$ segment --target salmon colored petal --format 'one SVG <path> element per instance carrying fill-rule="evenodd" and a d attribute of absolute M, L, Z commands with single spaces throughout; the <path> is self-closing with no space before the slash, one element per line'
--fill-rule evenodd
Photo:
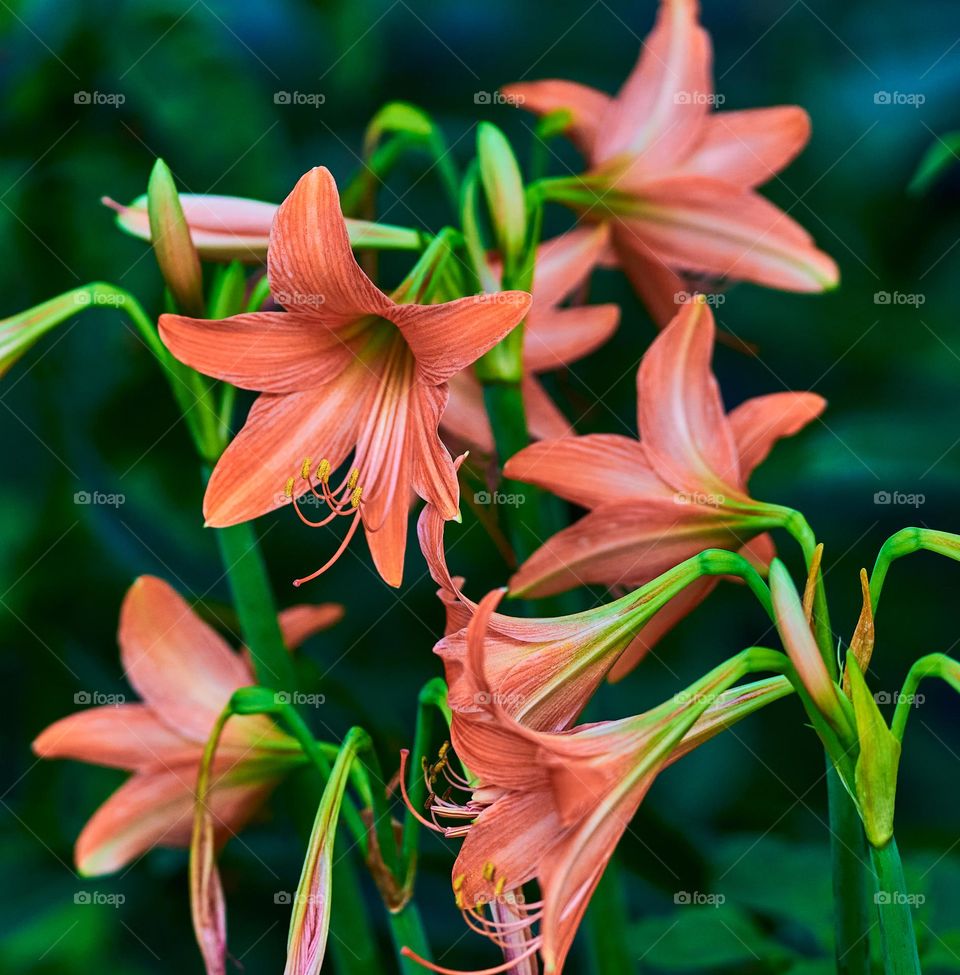
<path fill-rule="evenodd" d="M 534 439 L 568 437 L 574 434 L 572 426 L 537 379 L 528 375 L 522 381 L 522 387 L 526 417 L 530 437 Z"/>
<path fill-rule="evenodd" d="M 542 116 L 559 110 L 565 110 L 570 113 L 571 121 L 566 131 L 572 140 L 585 155 L 592 156 L 599 124 L 612 100 L 609 95 L 587 86 L 569 81 L 552 79 L 539 81 L 514 83 L 503 87 L 501 91 L 509 99 L 514 100 L 518 106 Z"/>
<path fill-rule="evenodd" d="M 334 179 L 326 167 L 316 167 L 302 176 L 277 213 L 272 228 L 268 261 L 268 274 L 272 293 L 287 310 L 309 310 L 331 327 L 348 323 L 368 314 L 383 315 L 393 303 L 367 277 L 354 258 Z"/>
<path fill-rule="evenodd" d="M 711 364 L 715 331 L 713 315 L 704 301 L 696 300 L 686 305 L 649 347 L 638 372 L 638 423 L 641 439 L 654 471 L 680 492 L 717 491 L 722 494 L 736 493 L 740 483 L 739 459 Z"/>
<path fill-rule="evenodd" d="M 605 304 L 531 312 L 524 331 L 524 365 L 527 370 L 537 372 L 559 369 L 591 353 L 606 343 L 616 330 L 620 316 L 619 305 Z"/>
<path fill-rule="evenodd" d="M 300 312 L 257 312 L 235 316 L 224 320 L 201 320 L 167 314 L 160 316 L 159 325 L 161 338 L 176 358 L 200 372 L 248 389 L 274 393 L 295 392 L 325 383 L 338 376 L 357 355 L 358 345 L 325 328 L 314 318 Z"/>
<path fill-rule="evenodd" d="M 451 874 L 466 907 L 475 904 L 478 898 L 490 899 L 491 883 L 484 879 L 485 865 L 493 863 L 496 877 L 503 876 L 510 887 L 518 887 L 535 878 L 542 858 L 556 841 L 561 829 L 558 818 L 544 793 L 530 791 L 503 796 L 482 812 L 469 830 L 457 857 Z"/>
<path fill-rule="evenodd" d="M 617 682 L 633 670 L 658 642 L 684 618 L 706 599 L 720 581 L 716 578 L 702 578 L 690 584 L 654 615 L 637 635 L 611 669 L 609 677 L 611 682 Z"/>
<path fill-rule="evenodd" d="M 345 460 L 356 442 L 360 417 L 370 379 L 369 367 L 356 361 L 335 380 L 323 386 L 289 394 L 263 394 L 254 403 L 243 427 L 220 458 L 209 481 L 204 499 L 204 515 L 209 526 L 222 527 L 250 520 L 287 503 L 284 490 L 287 479 L 298 471 L 304 458 L 328 458 L 334 470 Z M 297 481 L 295 496 L 309 489 L 305 481 Z"/>
<path fill-rule="evenodd" d="M 729 413 L 729 420 L 740 457 L 740 463 L 744 479 L 748 478 L 752 472 L 767 456 L 778 440 L 795 434 L 821 415 L 827 404 L 821 396 L 807 392 L 782 392 L 753 398 L 746 401 Z"/>
<path fill-rule="evenodd" d="M 507 477 L 535 485 L 583 507 L 592 508 L 604 503 L 634 498 L 641 494 L 672 496 L 672 491 L 653 473 L 643 447 L 632 438 L 611 434 L 595 434 L 544 441 L 528 446 L 508 460 L 504 472 Z"/>
<path fill-rule="evenodd" d="M 171 729 L 202 743 L 234 691 L 252 682 L 250 671 L 240 656 L 232 650 L 219 634 L 197 616 L 183 598 L 165 580 L 143 575 L 129 588 L 121 609 L 118 637 L 122 660 L 127 678 L 143 699 Z"/>
<path fill-rule="evenodd" d="M 476 448 L 479 452 L 488 455 L 493 454 L 495 447 L 492 432 L 484 403 L 482 386 L 471 369 L 466 369 L 452 376 L 448 382 L 449 398 L 441 420 L 441 429 L 460 443 Z"/>
<path fill-rule="evenodd" d="M 816 292 L 835 286 L 839 278 L 837 267 L 830 257 L 815 247 L 807 233 L 785 213 L 756 193 L 720 181 L 703 178 L 682 177 L 662 181 L 646 187 L 641 210 L 625 221 L 667 265 L 793 291 Z"/>
<path fill-rule="evenodd" d="M 187 740 L 157 718 L 153 710 L 144 704 L 133 703 L 114 706 L 97 707 L 67 716 L 46 728 L 33 742 L 33 752 L 40 757 L 73 759 L 93 764 L 131 770 L 180 761 L 192 756 L 199 760 L 199 742 Z"/>
<path fill-rule="evenodd" d="M 438 427 L 448 401 L 448 390 L 446 384 L 436 387 L 417 384 L 412 393 L 412 421 L 410 451 L 412 462 L 413 487 L 422 499 L 435 506 L 439 514 L 446 520 L 456 518 L 459 513 L 460 490 L 457 475 L 451 456 L 439 438 Z"/>
<path fill-rule="evenodd" d="M 664 328 L 677 314 L 681 295 L 684 301 L 690 297 L 687 283 L 651 249 L 637 232 L 626 221 L 616 223 L 613 241 L 617 262 L 627 276 L 637 294 L 643 302 L 658 328 Z"/>
<path fill-rule="evenodd" d="M 322 604 L 299 604 L 283 610 L 278 614 L 278 620 L 285 644 L 291 651 L 317 633 L 330 628 L 342 619 L 345 611 L 342 605 L 334 603 Z"/>
<path fill-rule="evenodd" d="M 87 876 L 113 873 L 155 846 L 188 847 L 191 838 L 197 765 L 193 763 L 134 775 L 110 796 L 89 820 L 77 841 L 75 855 L 78 872 Z M 240 830 L 276 784 L 276 777 L 252 782 L 245 775 L 214 786 L 209 801 L 216 829 L 228 834 Z"/>
<path fill-rule="evenodd" d="M 665 498 L 649 498 L 612 503 L 599 507 L 574 524 L 553 536 L 522 564 L 510 581 L 511 593 L 535 597 L 551 595 L 580 585 L 639 586 L 704 549 L 739 547 L 743 540 L 735 535 L 742 527 L 717 508 L 696 504 L 680 504 Z"/>
<path fill-rule="evenodd" d="M 712 54 L 710 37 L 698 23 L 698 3 L 694 0 L 662 0 L 654 28 L 646 39 L 637 64 L 606 113 L 596 143 L 595 161 L 604 162 L 627 153 L 638 157 L 637 168 L 646 171 L 660 171 L 678 161 L 697 143 L 704 119 L 709 109 L 713 89 L 711 71 Z"/>
<path fill-rule="evenodd" d="M 712 113 L 705 121 L 701 140 L 692 153 L 674 171 L 675 175 L 693 175 L 713 177 L 743 188 L 751 188 L 765 182 L 788 165 L 809 141 L 811 128 L 810 119 L 805 110 L 796 106 L 780 106 L 740 111 Z"/>
<path fill-rule="evenodd" d="M 525 317 L 531 302 L 531 296 L 525 292 L 511 291 L 466 297 L 436 305 L 394 305 L 387 316 L 398 326 L 417 360 L 419 380 L 437 386 L 474 362 L 504 337 Z"/>
<path fill-rule="evenodd" d="M 533 287 L 532 292 L 535 307 L 548 308 L 562 302 L 585 283 L 608 246 L 609 230 L 606 224 L 580 226 L 543 243 L 537 249 Z"/>

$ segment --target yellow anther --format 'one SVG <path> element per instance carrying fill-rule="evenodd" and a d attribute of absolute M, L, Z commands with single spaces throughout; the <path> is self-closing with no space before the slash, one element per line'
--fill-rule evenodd
<path fill-rule="evenodd" d="M 476 898 L 474 907 L 477 909 L 481 908 L 486 905 L 487 901 L 483 895 L 480 895 Z"/>
<path fill-rule="evenodd" d="M 465 874 L 459 874 L 453 881 L 452 886 L 454 891 L 460 891 L 464 885 L 465 879 Z"/>
<path fill-rule="evenodd" d="M 353 490 L 351 497 L 351 507 L 355 509 L 359 508 L 362 491 L 362 486 L 356 486 Z"/>
<path fill-rule="evenodd" d="M 455 903 L 456 907 L 460 910 L 464 910 L 465 906 L 463 897 L 463 893 L 457 892 L 455 895 Z"/>
<path fill-rule="evenodd" d="M 300 477 L 305 480 L 308 479 L 311 467 L 311 459 L 307 456 L 303 461 L 300 470 Z"/>
<path fill-rule="evenodd" d="M 492 881 L 495 873 L 495 865 L 490 861 L 486 861 L 483 867 L 482 872 L 483 879 L 489 882 Z"/>
<path fill-rule="evenodd" d="M 293 494 L 295 480 L 292 476 L 286 482 L 284 492 L 287 498 L 292 498 Z"/>
<path fill-rule="evenodd" d="M 352 470 L 348 482 L 348 489 L 353 491 L 356 486 L 359 478 L 359 469 L 355 467 Z"/>
<path fill-rule="evenodd" d="M 445 741 L 439 750 L 438 755 L 441 760 L 444 759 L 451 746 L 449 741 Z"/>
<path fill-rule="evenodd" d="M 325 458 L 320 461 L 316 471 L 316 477 L 319 482 L 325 485 L 329 479 L 331 471 L 331 466 L 328 459 Z"/>
<path fill-rule="evenodd" d="M 501 876 L 498 880 L 494 888 L 494 893 L 496 897 L 500 897 L 502 894 L 505 887 L 506 879 L 505 877 Z"/>

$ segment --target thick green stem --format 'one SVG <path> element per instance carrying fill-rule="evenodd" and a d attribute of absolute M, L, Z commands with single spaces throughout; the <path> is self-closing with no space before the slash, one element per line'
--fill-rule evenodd
<path fill-rule="evenodd" d="M 865 868 L 867 855 L 863 828 L 858 812 L 828 756 L 827 761 L 827 780 L 834 908 L 835 952 L 837 971 L 843 975 L 867 975 L 870 971 L 870 947 L 869 932 L 872 926 L 869 905 L 870 892 Z"/>
<path fill-rule="evenodd" d="M 406 947 L 425 960 L 432 961 L 432 956 L 419 909 L 414 901 L 410 900 L 399 912 L 389 914 L 391 933 L 398 956 L 400 969 L 403 975 L 423 975 L 424 969 L 419 963 L 401 953 L 401 949 Z"/>
<path fill-rule="evenodd" d="M 914 975 L 921 972 L 912 915 L 913 900 L 908 893 L 901 860 L 895 839 L 891 839 L 884 847 L 871 847 L 871 855 L 876 881 L 876 895 L 875 899 L 882 937 L 885 971 L 886 975 Z"/>
<path fill-rule="evenodd" d="M 229 580 L 233 601 L 240 623 L 243 639 L 253 658 L 255 672 L 259 683 L 279 691 L 291 692 L 296 690 L 296 678 L 289 652 L 284 643 L 277 619 L 277 612 L 263 560 L 252 524 L 248 522 L 216 530 L 225 572 Z"/>
<path fill-rule="evenodd" d="M 609 862 L 592 896 L 585 920 L 589 969 L 592 975 L 621 975 L 634 969 L 634 961 L 624 934 L 629 928 L 629 919 L 619 864 L 615 855 Z"/>

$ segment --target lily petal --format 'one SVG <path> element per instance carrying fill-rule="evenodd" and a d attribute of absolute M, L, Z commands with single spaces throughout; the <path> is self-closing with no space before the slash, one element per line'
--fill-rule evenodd
<path fill-rule="evenodd" d="M 616 223 L 612 240 L 616 262 L 623 270 L 659 329 L 664 327 L 677 315 L 679 295 L 685 300 L 689 298 L 689 290 L 685 281 L 643 240 L 642 236 L 625 221 Z"/>
<path fill-rule="evenodd" d="M 720 181 L 697 177 L 678 177 L 645 186 L 642 209 L 624 220 L 667 265 L 793 291 L 818 292 L 835 286 L 839 278 L 837 267 L 830 257 L 815 247 L 807 233 L 785 213 L 756 193 Z"/>
<path fill-rule="evenodd" d="M 66 758 L 104 766 L 133 770 L 182 761 L 192 756 L 199 757 L 198 743 L 184 738 L 159 719 L 149 706 L 137 703 L 102 706 L 72 714 L 50 725 L 34 741 L 32 747 L 35 754 L 42 758 Z"/>
<path fill-rule="evenodd" d="M 535 376 L 525 376 L 521 382 L 529 436 L 534 439 L 568 437 L 573 435 L 574 431 L 570 423 Z"/>
<path fill-rule="evenodd" d="M 510 291 L 471 296 L 435 305 L 395 305 L 386 316 L 398 326 L 417 360 L 419 380 L 427 384 L 438 385 L 474 362 L 510 332 L 526 316 L 532 297 L 525 292 Z"/>
<path fill-rule="evenodd" d="M 538 372 L 558 369 L 587 355 L 604 345 L 617 329 L 620 317 L 619 305 L 605 304 L 531 312 L 524 331 L 524 365 L 529 371 Z"/>
<path fill-rule="evenodd" d="M 546 440 L 526 447 L 507 461 L 504 471 L 506 477 L 539 486 L 567 500 L 586 508 L 593 508 L 605 503 L 635 498 L 639 494 L 672 496 L 670 489 L 654 472 L 642 445 L 629 437 L 612 434 L 593 434 L 583 436 Z"/>
<path fill-rule="evenodd" d="M 82 875 L 91 876 L 113 873 L 156 845 L 183 847 L 189 846 L 192 832 L 194 789 L 197 771 L 197 762 L 161 770 L 135 774 L 108 798 L 89 820 L 77 841 L 75 855 L 78 870 Z M 243 776 L 231 781 L 228 777 L 213 787 L 209 802 L 217 829 L 238 832 L 276 784 L 277 779 L 266 778 L 260 781 L 251 781 L 246 770 Z"/>
<path fill-rule="evenodd" d="M 739 460 L 711 364 L 715 331 L 713 316 L 705 301 L 695 300 L 686 305 L 650 346 L 638 371 L 638 424 L 642 441 L 654 470 L 678 491 L 692 493 L 715 490 L 722 494 L 737 494 L 740 483 Z"/>
<path fill-rule="evenodd" d="M 779 439 L 793 435 L 821 415 L 826 406 L 826 401 L 819 395 L 807 392 L 782 392 L 753 398 L 746 401 L 730 412 L 729 419 L 740 458 L 741 471 L 745 480 L 766 457 Z"/>
<path fill-rule="evenodd" d="M 660 172 L 682 157 L 697 142 L 713 90 L 711 73 L 712 49 L 709 34 L 699 25 L 697 0 L 664 0 L 660 6 L 655 26 L 646 39 L 638 62 L 606 114 L 597 138 L 595 160 L 601 163 L 627 153 L 638 157 L 635 168 Z"/>
<path fill-rule="evenodd" d="M 587 86 L 569 81 L 552 79 L 532 82 L 519 82 L 504 86 L 501 91 L 509 99 L 514 100 L 518 106 L 542 116 L 560 110 L 565 110 L 570 113 L 571 121 L 566 131 L 574 143 L 588 157 L 592 155 L 600 122 L 612 100 L 607 94 Z"/>
<path fill-rule="evenodd" d="M 328 458 L 334 470 L 343 463 L 356 441 L 360 418 L 369 382 L 369 368 L 364 362 L 354 362 L 334 380 L 323 386 L 289 394 L 262 394 L 253 405 L 243 427 L 220 458 L 209 481 L 204 499 L 204 515 L 209 526 L 222 527 L 247 521 L 289 502 L 283 492 L 287 479 L 299 468 L 304 456 Z M 295 496 L 309 489 L 305 482 L 298 481 Z"/>
<path fill-rule="evenodd" d="M 159 325 L 161 338 L 176 358 L 200 372 L 246 389 L 276 393 L 296 392 L 323 384 L 337 377 L 358 354 L 359 344 L 320 326 L 316 319 L 299 312 L 256 312 L 219 320 L 204 320 L 169 314 L 161 315 Z"/>
<path fill-rule="evenodd" d="M 298 604 L 283 610 L 278 614 L 278 620 L 285 645 L 291 650 L 295 649 L 316 633 L 330 628 L 343 618 L 345 611 L 342 605 L 334 603 L 322 604 Z"/>
<path fill-rule="evenodd" d="M 809 140 L 811 128 L 810 119 L 806 111 L 797 106 L 778 106 L 768 108 L 712 113 L 705 121 L 701 141 L 690 155 L 674 171 L 675 175 L 694 175 L 714 177 L 743 188 L 751 188 L 765 182 L 788 165 L 799 153 Z"/>
<path fill-rule="evenodd" d="M 581 226 L 546 241 L 537 248 L 532 294 L 536 306 L 547 308 L 559 304 L 583 285 L 606 250 L 609 240 L 609 228 L 604 224 Z"/>
<path fill-rule="evenodd" d="M 370 280 L 357 263 L 352 252 L 347 228 L 341 210 L 336 183 L 326 167 L 315 167 L 302 176 L 277 212 L 272 227 L 268 260 L 268 275 L 272 294 L 287 310 L 309 309 L 332 327 L 352 322 L 365 315 L 382 315 L 393 303 Z"/>

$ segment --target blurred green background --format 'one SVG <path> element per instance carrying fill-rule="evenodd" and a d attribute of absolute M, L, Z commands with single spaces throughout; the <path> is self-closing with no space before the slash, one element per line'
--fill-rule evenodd
<path fill-rule="evenodd" d="M 470 158 L 476 118 L 500 123 L 528 159 L 531 118 L 506 106 L 476 103 L 507 81 L 560 76 L 614 91 L 625 76 L 653 19 L 653 0 L 533 3 L 402 0 L 126 2 L 10 2 L 1 4 L 0 316 L 93 279 L 112 280 L 159 309 L 160 281 L 147 248 L 116 231 L 101 194 L 127 201 L 143 191 L 155 156 L 165 157 L 183 189 L 281 200 L 306 168 L 326 164 L 343 183 L 356 168 L 365 123 L 382 102 L 403 97 L 434 113 L 461 163 Z M 764 192 L 799 219 L 842 266 L 842 286 L 831 295 L 808 298 L 737 286 L 717 312 L 722 326 L 760 346 L 757 359 L 720 348 L 715 362 L 727 403 L 786 388 L 815 389 L 831 402 L 823 423 L 779 447 L 753 480 L 754 496 L 802 508 L 825 543 L 835 628 L 848 637 L 859 609 L 858 573 L 892 531 L 909 523 L 960 531 L 960 332 L 953 286 L 960 261 L 960 168 L 918 200 L 904 190 L 926 147 L 959 123 L 960 18 L 956 4 L 933 0 L 833 3 L 828 0 L 706 0 L 703 18 L 715 41 L 716 85 L 728 109 L 798 102 L 811 112 L 815 131 L 808 150 Z M 159 374 L 119 314 L 96 309 L 53 334 L 11 371 L 0 387 L 4 475 L 0 489 L 0 681 L 4 687 L 0 859 L 4 869 L 0 970 L 12 972 L 201 972 L 189 922 L 184 853 L 156 851 L 114 879 L 83 881 L 71 872 L 72 840 L 121 775 L 65 762 L 37 764 L 28 743 L 49 722 L 74 710 L 77 692 L 125 693 L 114 638 L 123 591 L 139 573 L 160 574 L 192 597 L 228 598 L 213 539 L 201 529 L 201 489 L 187 436 Z M 673 768 L 659 780 L 620 850 L 632 925 L 629 946 L 638 971 L 831 971 L 823 756 L 795 701 L 786 699 Z M 335 741 L 354 722 L 374 733 L 388 771 L 412 736 L 416 690 L 440 669 L 430 652 L 443 618 L 411 533 L 406 585 L 392 592 L 372 572 L 361 541 L 328 576 L 298 596 L 346 604 L 346 620 L 303 652 L 328 703 L 316 714 L 315 731 Z M 909 728 L 899 791 L 898 838 L 924 902 L 915 915 L 927 970 L 960 970 L 960 775 L 956 698 L 931 685 Z M 223 857 L 233 952 L 250 974 L 280 970 L 288 911 L 272 895 L 295 885 L 303 850 L 290 829 L 293 787 Z M 593 714 L 612 716 L 638 711 L 767 632 L 747 594 L 729 585 L 686 621 L 628 681 L 604 690 Z M 958 566 L 919 555 L 892 570 L 880 616 L 872 679 L 875 689 L 895 691 L 915 655 L 955 649 Z M 616 340 L 550 385 L 582 431 L 634 429 L 634 367 L 653 334 L 649 319 L 617 274 L 600 273 L 592 293 L 624 306 Z M 453 844 L 426 842 L 418 891 L 435 948 L 446 963 L 474 967 L 495 963 L 491 946 L 465 932 L 448 891 Z M 290 579 L 319 565 L 334 544 L 282 512 L 257 523 L 281 602 L 295 602 Z M 410 158 L 381 194 L 381 219 L 436 230 L 452 217 L 425 159 Z M 469 513 L 447 536 L 459 540 L 451 560 L 476 596 L 504 580 L 507 570 Z M 124 494 L 117 508 L 75 505 L 80 490 Z M 676 905 L 679 891 L 721 893 L 721 908 Z M 123 893 L 121 907 L 74 904 L 77 891 Z M 324 94 L 321 106 L 275 104 L 278 90 Z M 122 105 L 76 103 L 78 91 L 123 96 Z M 877 502 L 878 492 L 923 496 L 915 505 Z M 559 144 L 555 171 L 578 166 L 574 150 Z M 897 104 L 880 92 L 922 95 L 922 104 Z M 387 932 L 372 888 L 369 905 L 386 944 Z M 589 971 L 589 959 L 578 953 L 570 971 Z"/>

